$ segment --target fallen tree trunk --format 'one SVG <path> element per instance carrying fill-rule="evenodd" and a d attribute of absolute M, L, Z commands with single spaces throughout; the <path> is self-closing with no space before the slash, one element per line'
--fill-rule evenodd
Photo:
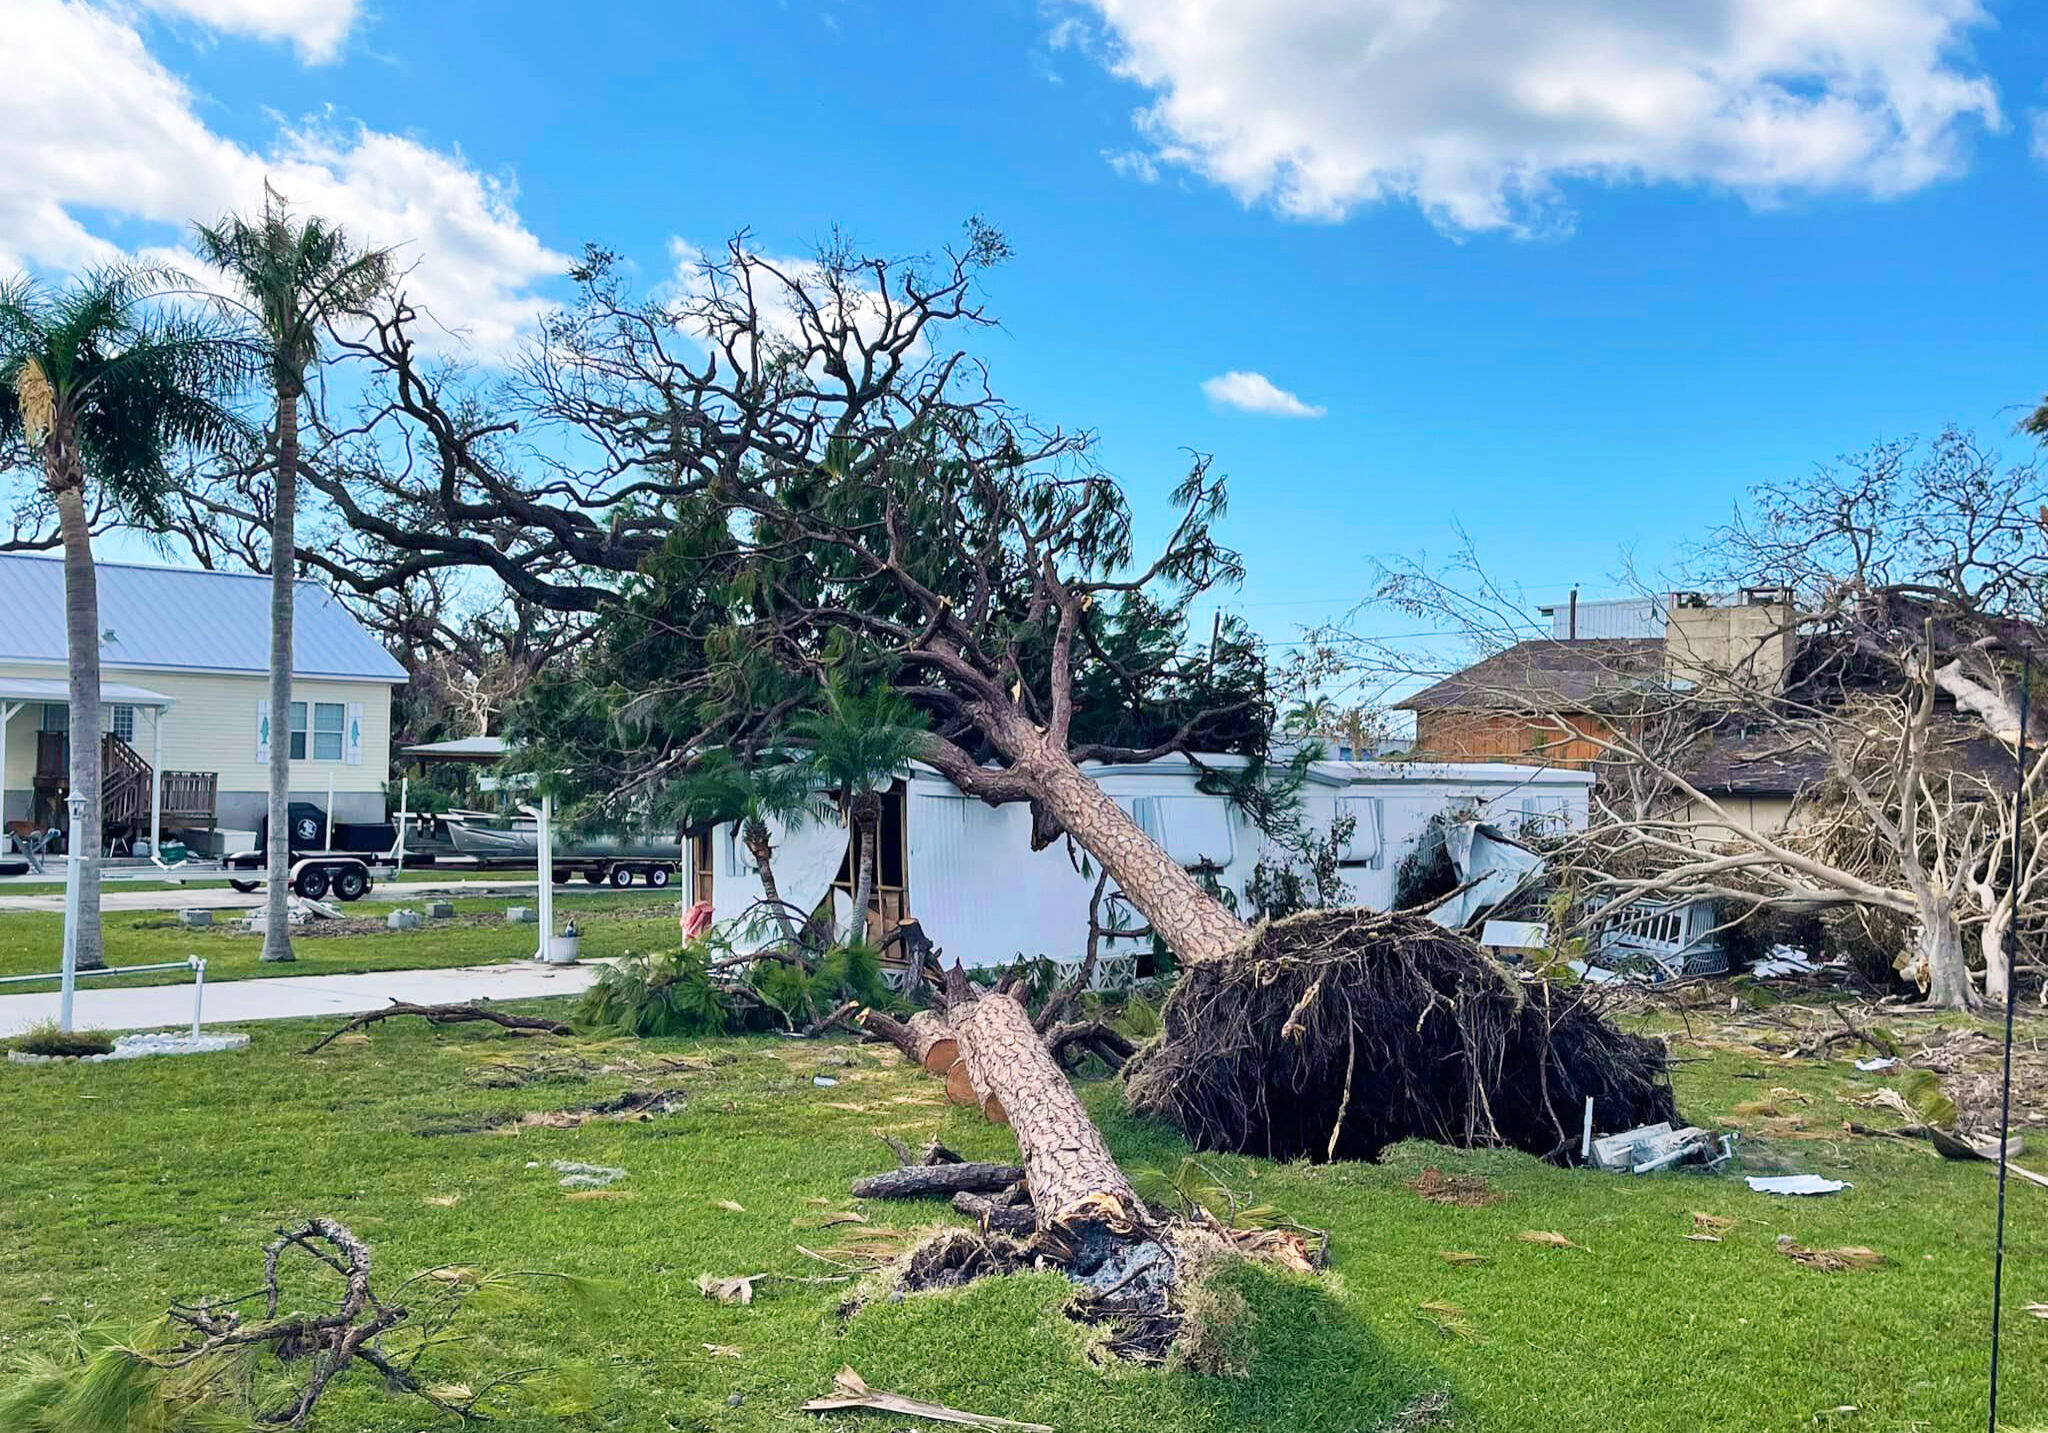
<path fill-rule="evenodd" d="M 1091 1223 L 1127 1233 L 1147 1224 L 1142 1205 L 1060 1067 L 1034 1030 L 1024 1006 L 1012 996 L 991 994 L 950 1007 L 947 1012 L 977 1093 L 999 1106 L 1016 1135 L 1025 1166 L 1025 1181 L 1037 1210 L 1040 1231 Z"/>
<path fill-rule="evenodd" d="M 958 1041 L 942 1015 L 932 1010 L 921 1010 L 912 1015 L 908 1023 L 908 1030 L 911 1041 L 910 1054 L 930 1073 L 944 1075 L 959 1058 Z"/>

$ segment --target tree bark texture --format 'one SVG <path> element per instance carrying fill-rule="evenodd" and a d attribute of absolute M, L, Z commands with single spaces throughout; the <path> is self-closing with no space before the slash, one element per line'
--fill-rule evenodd
<path fill-rule="evenodd" d="M 295 960 L 291 942 L 289 912 L 292 834 L 290 817 L 292 706 L 296 554 L 295 531 L 298 472 L 298 414 L 295 388 L 280 380 L 277 393 L 275 494 L 270 539 L 271 581 L 271 633 L 269 687 L 271 741 L 269 746 L 266 921 L 261 961 L 284 962 Z M 313 724 L 308 713 L 308 757 L 312 756 Z"/>
<path fill-rule="evenodd" d="M 1979 944 L 1984 966 L 1984 992 L 1987 1002 L 2003 1007 L 2009 992 L 2009 953 L 2006 948 L 2006 934 L 2009 928 L 2011 912 L 2007 903 L 1993 899 L 1979 931 Z"/>
<path fill-rule="evenodd" d="M 84 470 L 73 445 L 69 422 L 60 417 L 58 430 L 47 437 L 46 468 L 50 491 L 58 511 L 64 554 L 68 670 L 69 793 L 85 798 L 82 811 L 67 833 L 67 849 L 76 860 L 79 898 L 76 926 L 75 964 L 79 970 L 105 967 L 100 908 L 100 841 L 102 830 L 101 662 L 99 609 L 89 521 L 86 514 Z"/>
<path fill-rule="evenodd" d="M 989 995 L 951 1008 L 949 1017 L 975 1079 L 1006 1112 L 1024 1160 L 1025 1178 L 1042 1229 L 1089 1223 L 1124 1229 L 1143 1223 L 1143 1207 L 1068 1080 L 1033 1029 L 1024 1005 L 1008 995 Z"/>
<path fill-rule="evenodd" d="M 944 1075 L 959 1058 L 958 1041 L 942 1015 L 933 1010 L 920 1010 L 911 1016 L 908 1025 L 914 1048 L 914 1057 L 928 1073 Z"/>
<path fill-rule="evenodd" d="M 855 1197 L 888 1199 L 940 1195 L 948 1197 L 961 1192 L 980 1194 L 998 1193 L 1026 1178 L 1025 1170 L 1017 1166 L 982 1163 L 947 1163 L 931 1165 L 909 1165 L 853 1182 L 852 1192 Z"/>
<path fill-rule="evenodd" d="M 1221 958 L 1241 946 L 1251 929 L 1210 894 L 1064 753 L 1041 749 L 1038 759 L 1025 766 L 1028 775 L 1042 791 L 1044 804 L 1078 843 L 1105 866 L 1121 890 L 1165 940 L 1177 959 L 1189 963 Z"/>
<path fill-rule="evenodd" d="M 845 938 L 850 943 L 866 939 L 868 911 L 874 888 L 881 798 L 874 792 L 863 792 L 855 795 L 850 805 L 850 820 L 857 860 L 852 912 Z"/>
<path fill-rule="evenodd" d="M 785 941 L 792 945 L 799 944 L 800 935 L 788 908 L 782 903 L 772 866 L 773 849 L 765 823 L 757 818 L 748 818 L 741 825 L 744 842 L 756 866 L 764 898 L 768 903 Z"/>
<path fill-rule="evenodd" d="M 1918 952 L 1926 962 L 1929 985 L 1927 998 L 1930 1005 L 1957 1010 L 1974 1009 L 1979 1002 L 1969 977 L 1960 927 L 1952 903 L 1936 897 L 1923 906 L 1916 941 Z"/>

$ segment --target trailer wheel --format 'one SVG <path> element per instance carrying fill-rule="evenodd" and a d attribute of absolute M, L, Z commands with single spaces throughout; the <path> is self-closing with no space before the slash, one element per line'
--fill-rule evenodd
<path fill-rule="evenodd" d="M 646 878 L 649 886 L 658 889 L 666 887 L 670 880 L 670 872 L 666 867 L 657 865 L 647 869 Z"/>
<path fill-rule="evenodd" d="M 235 891 L 242 894 L 249 894 L 255 892 L 260 882 L 235 879 L 230 878 L 229 883 L 230 887 Z"/>
<path fill-rule="evenodd" d="M 610 883 L 617 888 L 625 888 L 630 886 L 633 880 L 633 872 L 625 866 L 614 866 L 609 873 Z"/>
<path fill-rule="evenodd" d="M 325 896 L 329 888 L 329 878 L 325 869 L 314 865 L 302 871 L 294 882 L 293 887 L 297 894 L 306 899 L 317 900 Z"/>
<path fill-rule="evenodd" d="M 595 886 L 603 884 L 605 877 L 605 871 L 600 867 L 592 867 L 583 873 L 585 881 L 590 885 Z"/>
<path fill-rule="evenodd" d="M 356 867 L 344 867 L 334 874 L 332 882 L 333 893 L 341 901 L 352 902 L 361 898 L 369 891 L 370 881 L 366 872 Z"/>
<path fill-rule="evenodd" d="M 559 867 L 552 867 L 551 872 L 551 879 L 554 884 L 559 885 L 567 884 L 572 873 Z"/>

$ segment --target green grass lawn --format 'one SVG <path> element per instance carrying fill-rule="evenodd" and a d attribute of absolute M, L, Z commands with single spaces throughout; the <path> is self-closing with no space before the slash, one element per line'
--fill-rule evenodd
<path fill-rule="evenodd" d="M 1433 1426 L 1401 1413 L 1446 1392 L 1459 1430 L 1964 1429 L 1981 1425 L 1993 1187 L 1990 1166 L 1943 1163 L 1916 1145 L 1842 1135 L 1839 1097 L 1877 1088 L 1845 1061 L 1764 1064 L 1739 1050 L 1680 1047 L 1679 1095 L 1690 1118 L 1712 1120 L 1777 1088 L 1806 1092 L 1804 1139 L 1750 1137 L 1747 1170 L 1807 1169 L 1855 1182 L 1837 1197 L 1773 1200 L 1727 1176 L 1616 1177 L 1561 1171 L 1516 1154 L 1401 1146 L 1382 1165 L 1284 1166 L 1233 1156 L 1209 1162 L 1226 1184 L 1332 1233 L 1332 1266 L 1315 1279 L 1250 1268 L 1234 1277 L 1253 1310 L 1251 1373 L 1239 1378 L 1093 1364 L 1055 1275 L 996 1280 L 838 1314 L 849 1285 L 764 1285 L 751 1308 L 715 1304 L 696 1290 L 699 1275 L 840 1273 L 803 1253 L 953 1217 L 939 1206 L 853 1205 L 847 1182 L 889 1163 L 878 1130 L 914 1143 L 936 1134 L 973 1158 L 1011 1155 L 1010 1134 L 939 1100 L 939 1086 L 875 1047 L 749 1039 L 606 1044 L 529 1039 L 475 1027 L 390 1026 L 312 1058 L 297 1054 L 326 1023 L 254 1026 L 252 1049 L 233 1055 L 88 1067 L 0 1068 L 0 1363 L 60 1344 L 66 1319 L 143 1320 L 173 1298 L 254 1288 L 258 1247 L 278 1222 L 318 1212 L 340 1218 L 376 1244 L 379 1270 L 393 1282 L 432 1265 L 558 1271 L 605 1281 L 613 1294 L 593 1312 L 534 1291 L 473 1309 L 430 1366 L 436 1379 L 475 1385 L 514 1368 L 551 1371 L 496 1427 L 653 1432 L 821 1427 L 797 1408 L 849 1362 L 875 1387 L 1080 1433 L 1150 1430 L 1365 1430 Z M 2048 1191 L 2015 1183 L 2010 1205 L 2006 1419 L 2014 1429 L 2048 1422 L 2048 1323 L 2016 1311 L 2048 1296 Z M 599 1100 L 638 1081 L 680 1087 L 685 1107 L 647 1122 L 504 1132 L 495 1121 Z M 488 1088 L 495 1065 L 565 1048 L 588 1050 L 592 1067 L 659 1054 L 708 1056 L 702 1067 Z M 354 1379 L 320 1405 L 315 1428 L 393 1433 L 434 1425 L 430 1410 Z M 1169 1166 L 1185 1152 L 1171 1132 L 1126 1116 L 1114 1083 L 1084 1091 L 1126 1166 Z M 1483 1173 L 1508 1199 L 1469 1210 L 1424 1202 L 1402 1182 L 1427 1164 Z M 1888 1258 L 1876 1272 L 1827 1275 L 1776 1252 L 1780 1233 L 1812 1246 L 1870 1245 Z M 625 1199 L 570 1200 L 545 1165 L 556 1158 L 626 1167 Z M 1463 1308 L 1471 1337 L 1446 1336 L 1417 1307 L 1435 1299 Z M 1688 1242 L 1694 1210 L 1737 1220 L 1719 1243 Z M 853 1415 L 821 1425 L 881 1433 L 911 1421 Z M 1562 1232 L 1584 1249 L 1552 1249 L 1516 1240 L 1526 1229 Z M 822 1216 L 858 1206 L 872 1224 L 818 1228 Z M 583 1412 L 549 1412 L 564 1386 L 582 1390 Z M 1447 1265 L 1446 1249 L 1485 1255 L 1477 1267 Z"/>
<path fill-rule="evenodd" d="M 102 918 L 107 963 L 114 966 L 180 961 L 193 954 L 206 958 L 208 981 L 290 975 L 328 974 L 470 965 L 520 959 L 533 953 L 538 927 L 506 925 L 501 918 L 507 906 L 533 903 L 529 897 L 501 897 L 455 899 L 456 917 L 407 932 L 388 932 L 382 921 L 398 904 L 361 902 L 346 907 L 352 932 L 338 935 L 297 932 L 293 963 L 261 963 L 261 937 L 245 933 L 240 914 L 224 914 L 210 931 L 180 927 L 174 912 L 105 912 Z M 673 942 L 678 928 L 675 892 L 558 890 L 556 892 L 558 919 L 574 917 L 584 934 L 583 954 L 599 958 Z M 61 959 L 62 917 L 56 912 L 0 912 L 0 976 L 54 970 Z M 190 977 L 180 972 L 96 978 L 94 988 L 130 984 L 182 982 Z M 0 987 L 0 995 L 55 988 L 55 980 Z"/>

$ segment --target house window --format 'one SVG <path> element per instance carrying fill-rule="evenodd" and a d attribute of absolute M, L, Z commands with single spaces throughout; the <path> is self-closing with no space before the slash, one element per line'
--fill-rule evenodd
<path fill-rule="evenodd" d="M 68 732 L 68 705 L 64 703 L 44 703 L 42 707 L 41 730 L 45 732 Z"/>
<path fill-rule="evenodd" d="M 321 761 L 341 761 L 344 754 L 345 705 L 340 703 L 311 703 L 312 730 L 308 730 L 308 703 L 293 702 L 291 716 L 291 760 L 308 759 L 309 739 L 311 759 Z"/>
<path fill-rule="evenodd" d="M 324 761 L 339 761 L 343 758 L 345 707 L 339 703 L 314 703 L 313 759 Z"/>
<path fill-rule="evenodd" d="M 120 704 L 112 707 L 110 731 L 124 742 L 132 744 L 135 736 L 135 709 L 132 705 Z"/>

